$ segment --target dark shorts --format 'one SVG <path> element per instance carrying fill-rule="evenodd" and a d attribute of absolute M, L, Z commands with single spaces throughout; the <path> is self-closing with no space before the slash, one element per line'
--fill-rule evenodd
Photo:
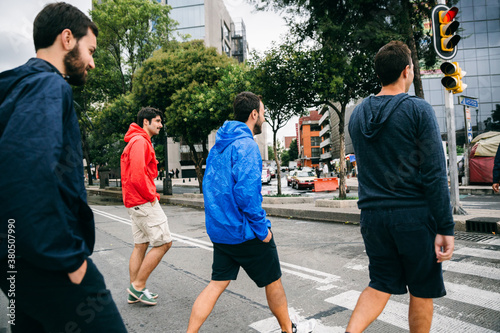
<path fill-rule="evenodd" d="M 273 282 L 277 281 L 282 275 L 276 246 L 274 240 L 274 236 L 269 243 L 265 243 L 256 238 L 243 243 L 234 245 L 228 244 L 213 243 L 214 253 L 213 252 L 212 280 L 217 281 L 221 281 L 236 280 L 240 267 L 242 267 L 253 281 L 260 287 L 266 286 Z"/>
<path fill-rule="evenodd" d="M 380 291 L 391 294 L 405 294 L 409 290 L 411 295 L 422 298 L 436 298 L 446 295 L 442 273 L 442 267 L 437 262 L 434 244 L 436 234 L 434 221 L 427 206 L 422 208 L 362 210 L 360 219 L 361 231 L 369 261 L 370 282 L 369 286 Z"/>
<path fill-rule="evenodd" d="M 109 290 L 107 290 L 103 277 L 89 257 L 87 261 L 87 271 L 80 285 L 72 284 L 66 272 L 50 271 L 35 267 L 19 257 L 16 261 L 16 269 L 15 280 L 9 282 L 4 275 L 8 270 L 7 261 L 0 261 L 0 268 L 4 274 L 0 274 L 0 287 L 6 296 L 12 297 L 10 302 L 14 302 L 15 308 L 11 311 L 15 312 L 15 325 L 11 325 L 12 332 L 104 332 L 123 333 L 127 331 Z M 14 293 L 9 292 L 14 289 Z"/>

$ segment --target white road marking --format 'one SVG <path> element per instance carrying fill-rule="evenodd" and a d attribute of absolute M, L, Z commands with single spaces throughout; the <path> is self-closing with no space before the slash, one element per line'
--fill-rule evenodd
<path fill-rule="evenodd" d="M 493 267 L 489 267 L 477 265 L 471 263 L 450 261 L 446 261 L 442 263 L 443 270 L 456 273 L 467 274 L 487 278 L 496 280 L 500 280 L 500 269 Z"/>
<path fill-rule="evenodd" d="M 500 260 L 500 251 L 487 250 L 483 249 L 471 248 L 465 247 L 454 251 L 454 254 L 470 256 L 479 257 L 483 258 Z"/>
<path fill-rule="evenodd" d="M 478 306 L 496 311 L 500 311 L 500 294 L 493 292 L 458 284 L 452 283 L 445 283 L 447 294 L 445 297 L 446 298 L 461 302 Z"/>
<path fill-rule="evenodd" d="M 431 332 L 440 332 L 469 333 L 473 332 L 490 333 L 496 333 L 494 331 L 472 324 L 448 317 L 435 313 L 433 317 Z M 377 319 L 379 320 L 406 330 L 409 330 L 407 314 L 408 312 L 408 305 L 400 303 L 395 301 L 389 300 L 383 311 Z M 324 300 L 327 302 L 353 310 L 361 293 L 359 291 L 351 290 Z"/>
<path fill-rule="evenodd" d="M 311 319 L 307 320 L 304 317 L 300 316 L 296 310 L 292 308 L 289 308 L 289 312 L 292 322 L 296 324 L 298 333 L 307 333 L 311 332 L 316 333 L 344 333 L 345 329 L 341 327 L 330 327 L 322 325 L 320 321 L 315 319 Z M 261 333 L 280 333 L 281 330 L 277 321 L 275 317 L 271 317 L 253 323 L 248 326 Z"/>
<path fill-rule="evenodd" d="M 292 264 L 283 262 L 281 260 L 281 266 L 289 268 L 282 268 L 282 271 L 299 277 L 317 282 L 317 283 L 328 284 L 332 282 L 341 280 L 342 279 L 338 276 L 323 272 Z M 172 233 L 174 240 L 210 251 L 213 251 L 212 243 L 182 235 Z M 97 214 L 112 220 L 129 225 L 131 225 L 130 220 L 116 215 L 93 208 L 93 211 Z"/>

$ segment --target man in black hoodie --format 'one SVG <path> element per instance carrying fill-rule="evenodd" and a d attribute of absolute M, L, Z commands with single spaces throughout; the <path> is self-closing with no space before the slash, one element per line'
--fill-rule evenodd
<path fill-rule="evenodd" d="M 354 111 L 349 121 L 349 131 L 352 139 L 358 165 L 359 197 L 358 205 L 361 210 L 361 231 L 369 261 L 370 283 L 360 296 L 347 327 L 348 332 L 362 332 L 381 313 L 392 294 L 404 294 L 410 291 L 409 320 L 410 331 L 426 332 L 430 330 L 433 313 L 433 299 L 446 295 L 442 274 L 441 262 L 451 259 L 454 247 L 454 222 L 452 217 L 444 153 L 442 146 L 439 127 L 432 107 L 425 100 L 406 95 L 413 81 L 413 65 L 409 48 L 401 42 L 391 42 L 381 48 L 375 57 L 375 71 L 383 85 L 379 95 L 367 97 Z"/>
<path fill-rule="evenodd" d="M 97 27 L 85 14 L 75 7 L 65 3 L 53 3 L 46 6 L 37 16 L 32 27 L 37 57 L 29 60 L 26 64 L 0 74 L 0 208 L 1 212 L 0 233 L 0 288 L 9 299 L 8 320 L 13 332 L 126 332 L 122 319 L 100 273 L 89 257 L 93 251 L 95 236 L 93 213 L 87 204 L 84 184 L 81 142 L 78 121 L 74 108 L 72 90 L 69 84 L 80 85 L 85 83 L 87 71 L 95 67 L 92 55 L 96 49 Z"/>

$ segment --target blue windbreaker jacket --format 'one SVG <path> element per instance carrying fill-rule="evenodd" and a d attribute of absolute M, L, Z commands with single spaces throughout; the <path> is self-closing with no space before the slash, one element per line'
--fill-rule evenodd
<path fill-rule="evenodd" d="M 86 191 L 84 185 L 81 140 L 78 122 L 74 108 L 72 90 L 59 71 L 49 63 L 40 59 L 32 58 L 24 65 L 0 74 L 0 235 L 7 235 L 10 229 L 9 239 L 0 237 L 0 260 L 4 260 L 9 249 L 9 258 L 15 255 L 35 266 L 48 270 L 70 272 L 75 271 L 92 252 L 95 238 L 93 214 L 86 202 Z"/>
<path fill-rule="evenodd" d="M 203 181 L 203 189 L 207 232 L 212 242 L 226 244 L 239 244 L 257 237 L 260 241 L 265 239 L 271 226 L 262 207 L 261 183 L 262 161 L 258 146 L 254 140 L 252 133 L 246 124 L 238 121 L 226 121 L 218 131 L 216 137 L 216 143 L 210 151 L 206 165 L 206 169 Z"/>

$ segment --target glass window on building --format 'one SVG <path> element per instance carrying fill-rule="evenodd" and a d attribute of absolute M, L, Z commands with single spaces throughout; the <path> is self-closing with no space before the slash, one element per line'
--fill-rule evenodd
<path fill-rule="evenodd" d="M 230 31 L 225 22 L 224 22 L 222 26 L 223 31 L 223 35 L 222 37 L 228 41 L 230 40 Z"/>
<path fill-rule="evenodd" d="M 206 25 L 205 24 L 204 6 L 202 4 L 201 6 L 181 7 L 172 9 L 171 13 L 172 17 L 170 17 L 179 23 L 177 29 L 197 27 Z"/>
<path fill-rule="evenodd" d="M 311 132 L 316 131 L 321 131 L 321 126 L 317 125 L 312 125 L 311 124 L 310 129 Z"/>
<path fill-rule="evenodd" d="M 204 4 L 204 0 L 166 0 L 167 4 L 173 7 L 173 8 L 178 7 L 188 6 Z"/>
<path fill-rule="evenodd" d="M 175 32 L 177 32 L 182 35 L 190 35 L 190 39 L 189 37 L 188 40 L 192 40 L 199 39 L 204 40 L 205 36 L 205 28 L 203 27 L 200 27 L 196 28 L 189 28 L 179 29 Z M 177 40 L 177 35 L 176 38 Z"/>
<path fill-rule="evenodd" d="M 312 156 L 310 157 L 315 158 L 316 158 L 320 157 L 321 153 L 321 148 L 312 148 L 311 151 Z"/>
<path fill-rule="evenodd" d="M 226 41 L 224 41 L 223 46 L 223 52 L 227 54 L 226 55 L 230 56 L 231 49 L 230 48 Z"/>
<path fill-rule="evenodd" d="M 311 137 L 311 146 L 320 146 L 321 142 L 321 137 Z"/>

